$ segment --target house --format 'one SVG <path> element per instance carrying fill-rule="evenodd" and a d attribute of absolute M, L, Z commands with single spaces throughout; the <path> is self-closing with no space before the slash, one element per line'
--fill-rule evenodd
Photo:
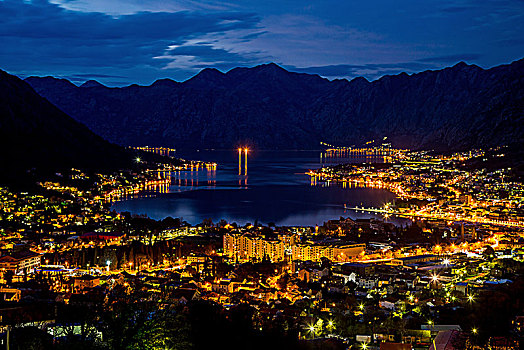
<path fill-rule="evenodd" d="M 459 350 L 453 346 L 453 342 L 454 338 L 458 336 L 460 332 L 456 330 L 442 330 L 444 331 L 439 331 L 437 335 L 433 341 L 429 349 L 432 350 Z"/>
<path fill-rule="evenodd" d="M 74 279 L 74 286 L 75 290 L 82 291 L 82 290 L 94 288 L 100 284 L 100 278 L 98 277 L 93 276 L 89 275 L 83 275 L 85 276 L 78 277 Z"/>
<path fill-rule="evenodd" d="M 468 283 L 466 282 L 460 282 L 456 284 L 454 289 L 459 292 L 460 292 L 465 295 L 468 293 Z"/>
<path fill-rule="evenodd" d="M 379 306 L 386 309 L 393 310 L 393 312 L 396 308 L 396 304 L 398 301 L 399 300 L 390 297 L 379 301 Z"/>
<path fill-rule="evenodd" d="M 298 275 L 300 279 L 306 282 L 317 281 L 319 281 L 322 277 L 330 275 L 329 274 L 330 270 L 327 268 L 321 270 L 309 268 L 303 268 L 299 271 Z"/>
<path fill-rule="evenodd" d="M 360 276 L 365 276 L 372 275 L 375 271 L 375 266 L 374 264 L 366 263 L 346 263 L 342 265 L 342 271 L 347 274 L 353 272 Z"/>
<path fill-rule="evenodd" d="M 23 251 L 5 255 L 0 257 L 0 270 L 5 271 L 11 271 L 15 274 L 27 274 L 31 272 L 40 267 L 41 263 L 41 255 L 30 251 Z"/>
<path fill-rule="evenodd" d="M 120 243 L 125 236 L 125 234 L 123 233 L 109 232 L 88 232 L 80 236 L 81 241 L 82 240 L 89 241 L 100 241 L 111 242 Z"/>
<path fill-rule="evenodd" d="M 436 261 L 440 259 L 440 257 L 436 255 L 430 254 L 425 254 L 423 255 L 418 255 L 412 256 L 393 259 L 390 262 L 391 265 L 399 265 L 406 266 L 415 265 L 432 261 Z"/>
<path fill-rule="evenodd" d="M 374 278 L 368 278 L 370 279 L 364 278 L 359 278 L 357 282 L 358 286 L 366 289 L 370 289 L 374 288 L 377 284 L 377 280 Z"/>
<path fill-rule="evenodd" d="M 356 279 L 357 275 L 353 272 L 349 273 L 351 274 L 337 273 L 333 273 L 333 276 L 340 277 L 344 279 L 344 283 L 346 284 L 351 281 L 355 283 L 356 283 Z"/>
<path fill-rule="evenodd" d="M 199 290 L 188 288 L 178 288 L 171 293 L 171 297 L 179 302 L 179 303 L 184 304 L 191 300 L 196 300 L 200 299 L 200 292 L 197 291 Z"/>
<path fill-rule="evenodd" d="M 229 287 L 231 283 L 231 280 L 229 279 L 221 279 L 221 280 L 213 282 L 211 285 L 211 290 L 214 292 L 224 294 L 231 292 Z"/>

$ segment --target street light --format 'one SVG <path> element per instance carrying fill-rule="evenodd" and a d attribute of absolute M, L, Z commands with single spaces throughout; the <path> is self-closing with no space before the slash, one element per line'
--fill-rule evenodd
<path fill-rule="evenodd" d="M 314 340 L 316 333 L 316 329 L 314 324 L 309 324 L 308 326 L 307 324 L 307 329 L 311 335 L 311 336 Z"/>
<path fill-rule="evenodd" d="M 472 329 L 472 333 L 476 335 L 478 332 L 477 328 L 473 327 Z"/>

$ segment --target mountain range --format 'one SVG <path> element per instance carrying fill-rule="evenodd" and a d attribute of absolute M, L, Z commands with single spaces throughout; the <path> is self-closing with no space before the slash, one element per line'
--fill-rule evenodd
<path fill-rule="evenodd" d="M 522 144 L 524 137 L 524 58 L 509 64 L 487 69 L 461 63 L 448 68 L 409 75 L 405 73 L 389 76 L 370 82 L 363 78 L 330 81 L 315 75 L 290 72 L 273 63 L 249 68 L 235 68 L 225 73 L 212 69 L 205 69 L 184 83 L 166 79 L 159 80 L 148 86 L 131 85 L 119 88 L 109 88 L 93 80 L 77 86 L 67 80 L 50 77 L 29 77 L 25 79 L 40 95 L 105 139 L 121 145 L 135 145 L 166 146 L 178 148 L 230 148 L 245 144 L 267 149 L 316 149 L 321 141 L 342 146 L 360 145 L 369 140 L 381 140 L 386 136 L 393 146 L 420 149 L 452 150 L 503 145 Z"/>
<path fill-rule="evenodd" d="M 37 170 L 39 173 L 52 172 L 65 168 L 77 167 L 84 169 L 114 169 L 132 164 L 133 154 L 114 144 L 110 143 L 94 133 L 81 123 L 76 121 L 34 91 L 31 86 L 17 77 L 0 70 L 0 146 L 2 150 L 0 154 L 0 163 L 2 167 L 0 178 L 1 182 L 23 182 L 28 174 Z"/>

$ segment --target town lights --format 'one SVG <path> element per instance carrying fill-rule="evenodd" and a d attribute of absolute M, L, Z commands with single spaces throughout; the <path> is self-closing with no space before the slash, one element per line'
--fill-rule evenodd
<path fill-rule="evenodd" d="M 140 163 L 141 162 L 141 158 L 140 157 L 136 157 L 135 160 L 136 163 Z"/>

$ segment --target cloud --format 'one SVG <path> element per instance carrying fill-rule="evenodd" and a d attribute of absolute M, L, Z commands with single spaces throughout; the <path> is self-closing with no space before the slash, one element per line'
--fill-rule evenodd
<path fill-rule="evenodd" d="M 72 77 L 82 79 L 87 79 L 106 78 L 118 78 L 127 79 L 128 77 L 116 75 L 100 74 L 75 74 L 70 77 Z"/>
<path fill-rule="evenodd" d="M 384 75 L 397 74 L 402 72 L 411 73 L 419 72 L 419 71 L 439 68 L 432 64 L 416 62 L 405 62 L 403 63 L 383 63 L 356 65 L 344 64 L 308 67 L 302 67 L 286 66 L 287 69 L 297 72 L 313 74 L 317 74 L 325 77 L 336 78 L 340 77 L 351 78 L 362 76 L 372 79 L 376 79 Z"/>
<path fill-rule="evenodd" d="M 432 57 L 428 57 L 416 60 L 418 61 L 416 62 L 423 62 L 444 63 L 454 63 L 460 61 L 467 61 L 476 60 L 482 57 L 482 55 L 481 54 L 473 53 L 466 53 L 462 54 L 458 54 L 441 56 Z"/>
<path fill-rule="evenodd" d="M 248 40 L 255 39 L 261 36 L 262 35 L 270 33 L 267 31 L 258 31 L 260 32 L 256 32 L 249 34 L 246 35 L 240 38 L 243 40 Z"/>
<path fill-rule="evenodd" d="M 175 67 L 193 69 L 191 68 L 199 69 L 204 67 L 229 68 L 240 65 L 245 65 L 256 64 L 259 58 L 257 56 L 260 52 L 242 53 L 238 53 L 222 48 L 215 47 L 212 43 L 205 43 L 200 43 L 177 46 L 170 49 L 163 55 L 155 58 L 160 59 L 169 60 L 170 62 L 166 68 Z"/>
<path fill-rule="evenodd" d="M 0 50 L 0 66 L 13 70 L 23 71 L 37 63 L 40 68 L 48 71 L 59 70 L 69 75 L 84 71 L 119 69 L 124 70 L 151 68 L 159 69 L 166 65 L 165 61 L 155 60 L 154 57 L 161 56 L 171 45 L 182 45 L 203 36 L 239 31 L 259 30 L 257 26 L 260 20 L 256 14 L 244 12 L 190 12 L 186 11 L 172 12 L 140 12 L 115 17 L 103 13 L 72 11 L 44 0 L 29 2 L 6 0 L 0 2 L 0 39 L 2 43 Z M 229 55 L 230 63 L 236 57 L 243 62 L 242 56 Z M 224 60 L 228 54 L 217 49 L 214 53 L 221 54 Z M 209 44 L 201 54 L 208 54 Z"/>
<path fill-rule="evenodd" d="M 117 16 L 125 14 L 131 14 L 143 11 L 154 12 L 167 12 L 190 11 L 223 11 L 238 10 L 239 5 L 219 0 L 213 1 L 208 0 L 204 1 L 200 0 L 179 0 L 175 1 L 155 0 L 149 0 L 145 1 L 141 0 L 54 0 L 51 2 L 56 3 L 69 10 L 87 12 L 99 12 Z"/>
<path fill-rule="evenodd" d="M 18 75 L 48 75 L 72 77 L 78 81 L 94 78 L 105 84 L 117 82 L 148 84 L 159 78 L 186 79 L 205 67 L 213 67 L 226 71 L 237 66 L 249 66 L 272 61 L 288 67 L 333 78 L 363 75 L 369 79 L 393 72 L 415 72 L 427 69 L 437 69 L 461 60 L 487 67 L 521 58 L 523 50 L 524 2 L 520 0 L 431 0 L 401 3 L 384 0 L 327 2 L 323 0 L 313 0 L 308 2 L 267 0 L 176 0 L 0 0 L 0 67 Z"/>
<path fill-rule="evenodd" d="M 441 9 L 440 11 L 446 13 L 456 13 L 465 12 L 471 10 L 472 7 L 468 6 L 449 6 Z"/>

